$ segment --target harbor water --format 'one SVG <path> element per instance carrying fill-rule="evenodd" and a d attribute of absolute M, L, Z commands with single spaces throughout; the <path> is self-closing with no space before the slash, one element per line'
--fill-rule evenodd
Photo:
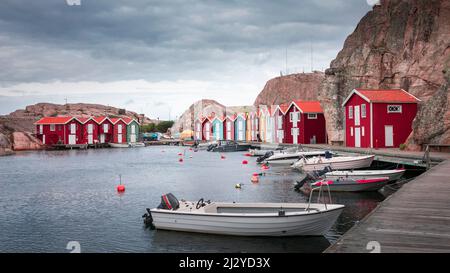
<path fill-rule="evenodd" d="M 300 237 L 264 238 L 223 236 L 145 229 L 142 218 L 146 207 L 153 208 L 159 204 L 161 194 L 172 192 L 177 198 L 195 201 L 201 198 L 214 201 L 237 202 L 307 202 L 308 197 L 294 190 L 294 184 L 301 174 L 286 167 L 273 167 L 255 184 L 250 181 L 252 174 L 262 172 L 255 159 L 244 157 L 242 153 L 227 153 L 225 159 L 221 159 L 220 154 L 203 151 L 194 152 L 184 147 L 157 146 L 142 148 L 24 152 L 0 159 L 0 252 L 70 252 L 66 248 L 70 241 L 79 242 L 82 252 L 321 252 L 373 209 L 386 197 L 380 193 L 332 193 L 333 202 L 347 205 L 334 227 L 323 237 Z M 124 194 L 119 195 L 116 190 L 120 174 L 126 189 Z M 184 153 L 184 162 L 180 163 L 178 153 Z M 248 165 L 241 164 L 243 159 L 250 160 Z M 234 187 L 237 183 L 243 184 L 240 190 Z"/>

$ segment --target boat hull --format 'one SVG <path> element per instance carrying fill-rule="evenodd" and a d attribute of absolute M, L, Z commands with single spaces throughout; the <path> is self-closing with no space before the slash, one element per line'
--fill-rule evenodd
<path fill-rule="evenodd" d="M 365 173 L 351 172 L 339 172 L 341 171 L 325 173 L 325 177 L 328 179 L 348 178 L 357 179 L 367 179 L 381 177 L 385 177 L 389 178 L 389 181 L 395 181 L 401 178 L 403 175 L 405 171 L 403 170 L 395 170 L 391 172 L 383 172 L 379 173 L 369 172 Z"/>
<path fill-rule="evenodd" d="M 326 153 L 324 152 L 310 152 L 292 153 L 294 154 L 287 153 L 285 154 L 281 152 L 275 154 L 271 157 L 263 161 L 263 163 L 273 165 L 291 165 L 298 161 L 298 160 L 304 156 L 304 157 L 308 158 L 314 156 L 318 156 L 323 155 Z"/>
<path fill-rule="evenodd" d="M 320 171 L 328 167 L 334 170 L 345 170 L 356 169 L 369 168 L 372 163 L 374 159 L 374 156 L 367 157 L 350 160 L 342 161 L 333 161 L 333 158 L 329 160 L 323 159 L 322 163 L 313 162 L 315 163 L 306 163 L 302 162 L 298 165 L 294 165 L 294 168 L 301 170 L 305 172 Z"/>
<path fill-rule="evenodd" d="M 123 144 L 113 143 L 109 143 L 109 146 L 113 148 L 128 148 L 131 146 L 128 144 Z"/>
<path fill-rule="evenodd" d="M 201 233 L 240 236 L 323 236 L 333 225 L 341 213 L 344 207 L 342 206 L 334 209 L 320 212 L 314 212 L 298 215 L 292 215 L 280 216 L 276 215 L 270 216 L 248 216 L 214 215 L 207 215 L 187 213 L 176 213 L 159 210 L 152 210 L 153 224 L 158 229 Z"/>

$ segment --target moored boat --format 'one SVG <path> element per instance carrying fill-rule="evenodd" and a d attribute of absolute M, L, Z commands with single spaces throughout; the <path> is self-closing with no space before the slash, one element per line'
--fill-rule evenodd
<path fill-rule="evenodd" d="M 376 177 L 378 178 L 358 179 L 345 178 L 329 179 L 325 179 L 310 183 L 307 182 L 302 185 L 296 185 L 296 188 L 308 193 L 310 189 L 309 188 L 313 188 L 322 186 L 326 185 L 331 191 L 346 192 L 356 192 L 377 191 L 383 187 L 388 183 L 389 179 L 388 177 Z"/>
<path fill-rule="evenodd" d="M 109 146 L 113 148 L 128 148 L 131 146 L 127 143 L 109 143 Z"/>
<path fill-rule="evenodd" d="M 145 147 L 145 144 L 140 142 L 134 142 L 136 143 L 131 143 L 129 144 L 131 148 L 132 147 Z"/>
<path fill-rule="evenodd" d="M 273 165 L 291 165 L 296 162 L 301 158 L 307 158 L 317 156 L 325 156 L 328 154 L 332 154 L 328 151 L 312 151 L 286 152 L 282 151 L 280 152 L 275 152 L 269 153 L 267 154 L 263 157 L 258 158 L 257 162 L 260 163 L 268 164 Z"/>
<path fill-rule="evenodd" d="M 375 155 L 370 155 L 366 156 L 354 156 L 332 157 L 329 158 L 321 157 L 303 158 L 299 160 L 292 165 L 293 168 L 306 172 L 317 171 L 323 170 L 324 168 L 329 167 L 334 170 L 346 170 L 367 168 L 371 165 L 374 159 Z"/>
<path fill-rule="evenodd" d="M 324 176 L 329 179 L 345 178 L 360 179 L 367 179 L 381 177 L 388 177 L 389 181 L 395 181 L 401 178 L 405 172 L 405 169 L 397 169 L 393 170 L 355 170 L 335 171 L 327 172 Z"/>
<path fill-rule="evenodd" d="M 337 204 L 286 203 L 241 203 L 205 202 L 202 198 L 198 202 L 178 201 L 172 194 L 162 195 L 162 201 L 160 207 L 153 209 L 147 209 L 148 213 L 144 217 L 146 224 L 152 223 L 156 229 L 228 235 L 243 236 L 322 236 L 331 228 L 341 213 L 345 206 Z"/>
<path fill-rule="evenodd" d="M 248 151 L 251 146 L 252 145 L 246 144 L 241 144 L 237 142 L 233 141 L 220 141 L 216 144 L 213 144 L 208 147 L 206 151 L 215 152 L 231 152 Z"/>

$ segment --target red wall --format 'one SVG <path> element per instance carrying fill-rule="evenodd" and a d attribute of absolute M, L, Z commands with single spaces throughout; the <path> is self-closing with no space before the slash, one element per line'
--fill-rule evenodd
<path fill-rule="evenodd" d="M 359 96 L 354 94 L 348 101 L 345 107 L 345 122 L 346 126 L 345 130 L 346 146 L 351 147 L 355 147 L 355 117 L 354 106 L 365 104 L 366 106 L 366 118 L 360 118 L 360 128 L 364 127 L 364 136 L 362 136 L 362 128 L 361 131 L 361 147 L 365 148 L 370 147 L 370 104 Z M 349 119 L 349 106 L 353 106 L 353 119 Z M 351 131 L 350 131 L 353 126 L 353 136 L 351 136 Z M 363 113 L 360 111 L 360 115 Z"/>
<path fill-rule="evenodd" d="M 228 140 L 227 137 L 227 131 L 228 129 L 227 124 L 229 121 L 231 129 L 230 133 L 231 135 L 231 139 L 229 140 L 235 140 L 235 122 L 228 118 L 226 118 L 223 123 L 223 138 L 224 140 Z"/>
<path fill-rule="evenodd" d="M 298 112 L 300 111 L 293 105 L 291 105 L 291 106 L 284 117 L 285 128 L 284 133 L 285 137 L 284 139 L 284 143 L 287 143 L 292 144 L 293 142 L 293 137 L 291 131 L 292 128 L 294 128 L 294 124 L 290 121 L 290 113 L 295 112 L 295 111 Z M 300 130 L 299 136 L 297 137 L 298 139 L 298 143 L 301 143 L 301 136 L 303 129 L 300 124 L 301 122 L 302 121 L 298 121 L 296 125 Z M 300 119 L 302 120 L 302 116 Z"/>
<path fill-rule="evenodd" d="M 101 134 L 105 134 L 105 143 L 109 143 L 113 141 L 113 125 L 109 120 L 105 120 L 100 124 L 98 126 L 98 130 L 99 140 Z M 103 129 L 103 124 L 105 124 L 105 123 L 109 124 L 108 132 L 106 134 Z"/>
<path fill-rule="evenodd" d="M 55 124 L 55 131 L 50 131 L 50 125 L 42 125 L 43 127 L 43 133 L 41 136 L 40 132 L 40 128 L 39 130 L 40 125 L 36 125 L 36 133 L 38 137 L 42 142 L 43 140 L 43 135 L 45 135 L 45 144 L 48 145 L 52 145 L 57 144 L 60 139 L 62 143 L 63 144 L 67 144 L 63 141 L 65 141 L 64 133 L 64 129 L 65 125 L 61 124 L 57 124 L 56 126 Z"/>
<path fill-rule="evenodd" d="M 121 139 L 121 143 L 127 143 L 126 137 L 127 131 L 127 127 L 125 123 L 121 120 L 118 120 L 113 126 L 113 142 L 115 143 L 119 143 L 119 134 L 122 134 Z M 119 129 L 119 125 L 122 125 L 122 129 L 120 132 Z"/>
<path fill-rule="evenodd" d="M 308 114 L 303 114 L 301 118 L 301 130 L 300 128 L 301 142 L 299 143 L 306 144 L 311 144 L 311 139 L 315 134 L 317 144 L 321 144 L 326 143 L 326 124 L 324 114 L 317 114 L 317 119 L 308 119 Z"/>
<path fill-rule="evenodd" d="M 93 143 L 95 144 L 97 139 L 97 142 L 99 138 L 98 135 L 99 128 L 97 123 L 93 120 L 92 119 L 83 124 L 83 142 L 84 144 L 88 144 L 88 125 L 91 124 L 93 125 L 93 134 L 92 132 L 93 139 Z"/>
<path fill-rule="evenodd" d="M 374 115 L 373 122 L 373 131 L 374 129 L 373 139 L 374 143 L 373 144 L 375 148 L 385 148 L 385 132 L 384 125 L 393 125 L 393 132 L 394 148 L 398 148 L 400 144 L 404 143 L 412 131 L 412 123 L 417 113 L 418 107 L 417 103 L 405 103 L 401 104 L 395 103 L 374 103 L 373 106 Z M 402 113 L 387 113 L 387 105 L 402 105 Z"/>
<path fill-rule="evenodd" d="M 75 131 L 76 139 L 76 144 L 86 144 L 84 143 L 83 130 L 83 126 L 81 123 L 74 119 L 65 125 L 66 130 L 65 137 L 65 144 L 69 144 L 69 140 L 70 130 L 71 124 L 76 124 L 76 133 Z"/>

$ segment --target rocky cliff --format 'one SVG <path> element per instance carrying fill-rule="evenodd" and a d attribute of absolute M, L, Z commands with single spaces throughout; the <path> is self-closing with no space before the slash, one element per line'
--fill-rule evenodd
<path fill-rule="evenodd" d="M 408 91 L 423 101 L 413 127 L 414 130 L 407 143 L 413 148 L 419 148 L 420 144 L 429 142 L 450 144 L 449 105 L 448 79 L 444 74 L 448 69 L 448 62 L 450 54 L 450 0 L 384 0 L 364 17 L 353 32 L 346 40 L 343 48 L 332 62 L 319 89 L 319 98 L 324 109 L 327 120 L 327 128 L 330 141 L 343 141 L 343 114 L 341 105 L 345 97 L 356 87 L 365 88 L 402 88 Z"/>
<path fill-rule="evenodd" d="M 42 117 L 47 116 L 62 116 L 66 115 L 73 116 L 99 116 L 104 115 L 118 117 L 130 117 L 141 121 L 142 125 L 152 122 L 157 124 L 158 121 L 148 119 L 142 115 L 123 109 L 97 104 L 82 104 L 84 103 L 62 105 L 46 103 L 39 103 L 37 104 L 28 106 L 24 109 L 18 110 L 9 114 L 10 115 L 0 116 L 0 154 L 9 154 L 14 150 L 29 150 L 42 149 L 43 147 L 39 140 L 33 136 L 35 129 L 33 123 Z"/>
<path fill-rule="evenodd" d="M 319 91 L 319 87 L 324 78 L 324 73 L 320 72 L 315 72 L 313 73 L 304 73 L 288 75 L 275 78 L 268 81 L 263 89 L 256 99 L 254 104 L 255 106 L 262 105 L 274 105 L 300 99 L 303 100 L 316 100 Z"/>

